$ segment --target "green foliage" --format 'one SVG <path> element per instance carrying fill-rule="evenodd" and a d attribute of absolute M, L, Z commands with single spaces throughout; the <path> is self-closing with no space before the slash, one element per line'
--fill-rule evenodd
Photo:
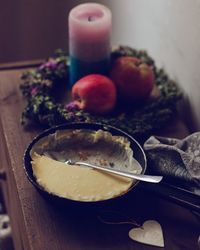
<path fill-rule="evenodd" d="M 146 51 L 138 50 L 124 46 L 120 46 L 112 51 L 111 57 L 113 61 L 120 56 L 125 56 L 125 55 L 138 57 L 152 67 L 155 73 L 156 83 L 158 89 L 160 93 L 157 97 L 152 99 L 141 105 L 128 110 L 124 107 L 122 108 L 119 104 L 117 108 L 112 114 L 104 116 L 95 116 L 80 110 L 69 104 L 58 102 L 55 94 L 55 90 L 61 88 L 62 84 L 67 84 L 68 80 L 68 70 L 69 64 L 67 55 L 63 51 L 58 50 L 55 55 L 47 60 L 46 62 L 36 69 L 31 71 L 25 72 L 22 76 L 22 83 L 20 87 L 23 95 L 27 100 L 27 105 L 23 111 L 21 121 L 23 125 L 26 125 L 33 122 L 41 125 L 42 126 L 49 127 L 63 123 L 76 122 L 98 122 L 114 126 L 123 129 L 135 137 L 139 138 L 147 136 L 155 130 L 162 128 L 172 117 L 176 112 L 176 103 L 181 97 L 181 93 L 178 88 L 176 83 L 169 78 L 163 69 L 158 69 L 155 64 L 153 59 L 148 55 Z"/>

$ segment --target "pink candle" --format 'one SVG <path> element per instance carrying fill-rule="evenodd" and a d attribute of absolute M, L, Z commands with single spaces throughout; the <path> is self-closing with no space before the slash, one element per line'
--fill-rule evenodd
<path fill-rule="evenodd" d="M 70 11 L 69 18 L 69 51 L 71 64 L 70 65 L 70 74 L 71 84 L 72 84 L 83 76 L 92 73 L 99 73 L 106 74 L 108 70 L 110 54 L 111 50 L 110 41 L 112 21 L 111 22 L 112 17 L 111 13 L 109 9 L 103 5 L 95 3 L 86 3 L 77 6 Z"/>

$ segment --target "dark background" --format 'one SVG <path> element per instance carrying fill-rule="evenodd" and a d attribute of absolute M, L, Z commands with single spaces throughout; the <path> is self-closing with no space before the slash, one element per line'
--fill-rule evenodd
<path fill-rule="evenodd" d="M 0 63 L 34 59 L 45 58 L 52 54 L 58 48 L 68 49 L 68 32 L 67 28 L 68 24 L 68 15 L 71 8 L 80 3 L 87 2 L 89 1 L 65 0 L 0 0 Z M 104 2 L 102 1 L 94 1 L 97 2 Z"/>

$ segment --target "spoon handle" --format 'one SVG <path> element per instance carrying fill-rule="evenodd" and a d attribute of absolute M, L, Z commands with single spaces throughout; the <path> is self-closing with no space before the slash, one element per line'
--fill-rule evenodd
<path fill-rule="evenodd" d="M 162 179 L 164 177 L 160 176 L 144 175 L 140 174 L 136 174 L 125 172 L 120 170 L 116 170 L 109 168 L 107 168 L 88 163 L 84 162 L 76 161 L 78 162 L 73 162 L 70 160 L 69 160 L 65 162 L 70 165 L 80 165 L 84 166 L 89 167 L 100 170 L 114 174 L 130 178 L 138 180 L 143 181 L 154 183 L 159 183 Z"/>

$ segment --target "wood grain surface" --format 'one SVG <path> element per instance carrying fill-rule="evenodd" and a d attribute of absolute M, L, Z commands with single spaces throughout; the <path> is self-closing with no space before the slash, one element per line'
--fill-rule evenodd
<path fill-rule="evenodd" d="M 35 59 L 37 60 L 25 61 L 20 61 L 9 63 L 1 63 L 0 66 L 0 70 L 10 70 L 23 68 L 24 71 L 25 69 L 26 68 L 35 67 L 44 62 L 44 60 L 40 59 Z"/>
<path fill-rule="evenodd" d="M 23 169 L 23 155 L 26 148 L 36 134 L 40 132 L 38 129 L 26 130 L 21 126 L 20 121 L 21 113 L 25 104 L 19 90 L 20 76 L 23 69 L 17 70 L 8 70 L 0 72 L 0 132 L 1 139 L 0 150 L 0 168 L 5 169 L 7 179 L 1 182 L 6 188 L 6 202 L 12 225 L 14 242 L 16 250 L 91 250 L 99 249 L 110 250 L 124 250 L 128 249 L 149 250 L 158 249 L 158 248 L 137 243 L 128 238 L 128 232 L 134 226 L 130 224 L 107 224 L 102 222 L 99 217 L 109 220 L 111 216 L 116 214 L 115 219 L 116 222 L 125 221 L 129 221 L 128 217 L 140 223 L 150 219 L 156 219 L 162 226 L 164 234 L 165 249 L 174 250 L 198 250 L 197 242 L 200 229 L 198 218 L 192 212 L 181 207 L 158 198 L 156 196 L 140 191 L 137 188 L 121 198 L 109 203 L 103 203 L 98 206 L 92 207 L 86 204 L 75 203 L 75 204 L 68 203 L 59 205 L 51 201 L 47 201 L 32 185 L 28 180 Z M 182 137 L 188 134 L 187 130 L 182 123 L 177 125 L 177 122 L 165 131 L 165 134 Z M 118 214 L 123 215 L 122 219 Z"/>

